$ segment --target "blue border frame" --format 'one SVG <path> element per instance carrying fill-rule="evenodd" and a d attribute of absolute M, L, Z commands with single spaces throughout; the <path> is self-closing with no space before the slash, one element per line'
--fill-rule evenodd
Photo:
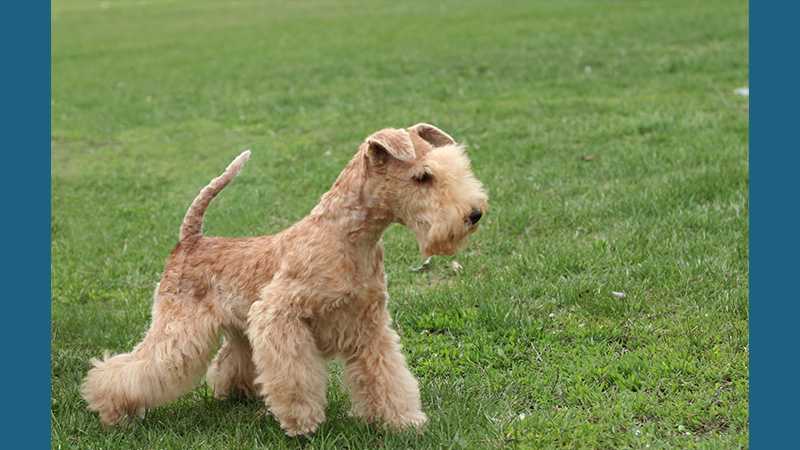
<path fill-rule="evenodd" d="M 773 2 L 757 2 L 751 10 L 751 84 L 756 94 L 749 107 L 757 113 L 751 116 L 751 202 L 755 207 L 750 216 L 750 294 L 751 316 L 750 398 L 751 448 L 789 448 L 797 443 L 793 433 L 797 420 L 797 388 L 794 384 L 798 374 L 791 368 L 797 357 L 794 341 L 798 340 L 795 327 L 798 315 L 798 289 L 795 283 L 798 271 L 797 255 L 800 251 L 797 222 L 793 220 L 798 208 L 797 196 L 800 167 L 798 127 L 800 104 L 800 86 L 796 60 L 798 36 L 798 4 L 784 1 L 779 7 Z"/>
<path fill-rule="evenodd" d="M 751 294 L 752 317 L 751 397 L 752 448 L 783 448 L 789 441 L 795 420 L 794 405 L 798 395 L 793 383 L 796 373 L 780 371 L 795 358 L 793 342 L 796 338 L 793 327 L 797 313 L 797 290 L 792 282 L 798 268 L 795 257 L 800 249 L 793 214 L 797 204 L 798 140 L 796 132 L 800 102 L 798 75 L 792 63 L 797 59 L 794 42 L 798 42 L 797 5 L 786 1 L 779 10 L 772 4 L 757 1 L 751 11 L 751 59 L 756 115 L 752 119 L 752 198 L 757 209 L 751 216 Z M 27 432 L 22 428 L 50 424 L 49 408 L 50 386 L 48 372 L 50 347 L 49 308 L 45 293 L 50 287 L 49 275 L 50 257 L 44 226 L 49 205 L 49 179 L 45 170 L 44 138 L 49 135 L 48 92 L 43 89 L 49 69 L 49 56 L 50 27 L 45 28 L 46 4 L 39 2 L 12 2 L 4 6 L 5 25 L 3 34 L 7 56 L 5 91 L 10 100 L 4 109 L 5 167 L 7 194 L 5 198 L 2 231 L 7 240 L 6 262 L 13 267 L 3 272 L 7 288 L 4 307 L 8 331 L 5 336 L 17 344 L 5 346 L 6 358 L 13 365 L 3 372 L 4 385 L 18 388 L 7 389 L 3 423 L 13 441 L 16 435 L 25 448 L 40 448 L 50 444 L 50 435 L 42 430 Z"/>
<path fill-rule="evenodd" d="M 3 280 L 4 287 L 2 316 L 6 326 L 2 378 L 4 404 L 2 421 L 9 448 L 49 448 L 51 443 L 48 429 L 50 424 L 50 276 L 50 247 L 46 225 L 50 202 L 49 158 L 44 146 L 49 139 L 50 53 L 49 2 L 11 2 L 3 6 L 2 40 L 5 57 L 3 90 L 6 98 L 2 108 L 4 193 L 2 231 L 5 241 Z"/>

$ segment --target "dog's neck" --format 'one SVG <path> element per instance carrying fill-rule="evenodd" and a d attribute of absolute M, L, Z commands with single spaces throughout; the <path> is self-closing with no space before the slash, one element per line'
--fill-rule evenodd
<path fill-rule="evenodd" d="M 392 222 L 390 216 L 376 205 L 371 205 L 367 198 L 365 191 L 367 180 L 367 163 L 360 152 L 349 163 L 339 176 L 330 190 L 323 195 L 319 203 L 309 214 L 309 219 L 321 223 L 327 223 L 347 236 L 348 240 L 352 242 L 358 251 L 372 252 L 380 240 L 383 233 Z"/>

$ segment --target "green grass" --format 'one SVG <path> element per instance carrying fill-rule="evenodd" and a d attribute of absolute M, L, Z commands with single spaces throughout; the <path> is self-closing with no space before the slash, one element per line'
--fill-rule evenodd
<path fill-rule="evenodd" d="M 52 439 L 53 448 L 526 448 L 733 448 L 749 446 L 749 123 L 749 100 L 731 92 L 749 82 L 748 2 L 322 2 L 318 3 L 110 2 L 105 10 L 97 2 L 55 2 L 52 7 L 52 173 L 51 177 Z M 308 440 L 287 439 L 259 402 L 215 401 L 205 383 L 171 404 L 149 410 L 146 420 L 126 429 L 103 429 L 77 393 L 91 356 L 130 350 L 147 330 L 152 293 L 188 205 L 199 190 L 245 148 L 254 150 L 246 169 L 211 205 L 204 230 L 207 235 L 239 237 L 275 233 L 302 218 L 325 192 L 366 135 L 385 127 L 431 122 L 466 143 L 477 175 L 490 191 L 489 211 L 470 246 L 457 256 L 437 258 L 426 272 L 408 270 L 421 262 L 412 233 L 395 225 L 384 235 L 391 308 L 430 421 L 423 434 L 383 431 L 347 418 L 348 401 L 335 367 L 326 424 Z"/>

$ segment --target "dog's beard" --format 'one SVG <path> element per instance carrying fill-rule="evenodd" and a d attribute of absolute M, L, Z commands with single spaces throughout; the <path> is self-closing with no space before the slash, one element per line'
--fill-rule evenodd
<path fill-rule="evenodd" d="M 420 251 L 423 257 L 427 257 L 435 255 L 450 255 L 454 254 L 465 246 L 469 242 L 468 236 L 477 229 L 478 224 L 471 224 L 467 221 L 462 219 L 446 222 L 436 222 L 429 224 L 423 224 L 415 232 L 419 245 Z"/>

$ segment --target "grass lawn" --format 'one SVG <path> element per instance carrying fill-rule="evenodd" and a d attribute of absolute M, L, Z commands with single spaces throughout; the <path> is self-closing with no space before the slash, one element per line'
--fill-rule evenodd
<path fill-rule="evenodd" d="M 559 2 L 58 2 L 52 4 L 51 282 L 52 286 L 52 444 L 53 448 L 152 449 L 353 448 L 745 448 L 749 446 L 749 99 L 732 92 L 749 84 L 749 9 L 747 1 Z M 405 127 L 420 122 L 433 123 L 466 144 L 476 173 L 490 191 L 489 211 L 469 247 L 455 257 L 437 257 L 425 272 L 408 270 L 422 262 L 412 232 L 396 224 L 384 235 L 391 310 L 430 420 L 423 433 L 385 431 L 348 418 L 348 398 L 334 364 L 326 423 L 308 440 L 288 439 L 260 402 L 216 401 L 205 383 L 173 403 L 149 410 L 146 419 L 126 429 L 104 429 L 77 393 L 91 357 L 131 350 L 148 328 L 152 294 L 188 206 L 201 188 L 245 148 L 254 152 L 244 171 L 212 204 L 205 220 L 205 235 L 239 237 L 275 233 L 305 216 L 329 187 L 366 136 L 386 126 Z"/>

